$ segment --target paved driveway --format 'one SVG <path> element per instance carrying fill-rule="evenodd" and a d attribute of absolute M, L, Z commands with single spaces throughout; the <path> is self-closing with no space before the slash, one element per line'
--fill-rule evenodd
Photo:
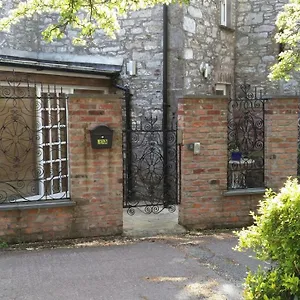
<path fill-rule="evenodd" d="M 106 243 L 106 247 L 99 242 L 93 242 L 94 246 L 78 247 L 78 245 L 69 248 L 16 250 L 10 251 L 0 251 L 0 300 L 7 300 L 70 300 L 136 300 L 140 299 L 149 300 L 222 299 L 241 299 L 241 286 L 247 265 L 253 269 L 257 268 L 257 261 L 250 258 L 246 254 L 234 252 L 231 248 L 236 244 L 236 240 L 231 233 L 220 233 L 207 236 L 194 236 L 188 235 L 162 238 Z"/>

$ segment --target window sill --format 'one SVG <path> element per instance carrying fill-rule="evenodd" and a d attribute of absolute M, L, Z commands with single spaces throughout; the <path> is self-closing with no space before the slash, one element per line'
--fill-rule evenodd
<path fill-rule="evenodd" d="M 31 202 L 24 202 L 12 203 L 0 204 L 0 211 L 15 210 L 19 210 L 40 209 L 48 208 L 65 207 L 70 207 L 75 205 L 76 203 L 73 201 L 66 199 L 64 200 L 59 200 L 43 201 L 43 200 Z"/>
<path fill-rule="evenodd" d="M 230 196 L 247 195 L 261 195 L 265 194 L 266 188 L 250 188 L 246 189 L 238 189 L 225 191 L 223 194 L 225 196 Z"/>
<path fill-rule="evenodd" d="M 220 23 L 219 27 L 220 29 L 225 30 L 230 32 L 234 32 L 236 30 L 232 28 L 224 25 L 221 25 Z"/>

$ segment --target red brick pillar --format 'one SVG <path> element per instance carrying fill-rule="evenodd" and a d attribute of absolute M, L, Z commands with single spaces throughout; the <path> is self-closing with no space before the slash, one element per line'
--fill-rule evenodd
<path fill-rule="evenodd" d="M 178 110 L 179 118 L 179 128 L 182 132 L 183 141 L 181 167 L 182 172 L 181 177 L 181 204 L 179 210 L 179 223 L 188 227 L 212 227 L 219 222 L 222 223 L 222 219 L 223 205 L 221 200 L 223 191 L 226 190 L 227 180 L 227 112 L 228 100 L 224 97 L 213 97 L 205 96 L 197 99 L 193 98 L 180 99 Z M 201 145 L 200 155 L 195 155 L 192 151 L 188 150 L 188 144 L 200 141 Z"/>
<path fill-rule="evenodd" d="M 265 161 L 265 180 L 266 186 L 276 190 L 282 187 L 283 184 L 289 176 L 295 177 L 297 174 L 297 157 L 298 125 L 298 99 L 285 97 L 283 98 L 276 98 L 268 100 L 265 105 L 265 126 L 266 130 L 265 135 L 266 154 Z"/>
<path fill-rule="evenodd" d="M 122 233 L 123 224 L 122 191 L 122 121 L 121 100 L 115 95 L 110 96 L 100 95 L 95 96 L 83 95 L 75 95 L 70 97 L 69 104 L 69 137 L 70 165 L 71 187 L 70 186 L 71 197 L 76 203 L 72 227 L 72 236 L 95 236 Z M 111 149 L 92 149 L 89 130 L 96 125 L 106 125 L 113 129 L 113 143 Z"/>

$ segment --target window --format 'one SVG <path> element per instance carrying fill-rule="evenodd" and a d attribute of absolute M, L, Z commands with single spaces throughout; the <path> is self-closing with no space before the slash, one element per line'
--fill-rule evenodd
<path fill-rule="evenodd" d="M 220 0 L 220 25 L 228 27 L 231 27 L 231 0 Z"/>
<path fill-rule="evenodd" d="M 257 89 L 251 89 L 251 85 L 243 84 L 236 99 L 230 99 L 228 103 L 228 182 L 228 189 L 232 190 L 237 189 L 260 188 L 264 188 L 265 150 L 265 100 Z"/>
<path fill-rule="evenodd" d="M 68 120 L 67 109 L 67 94 L 71 93 L 72 89 L 55 89 L 55 87 L 47 87 L 46 91 L 40 86 L 19 82 L 0 83 L 0 203 L 12 203 L 18 201 L 32 201 L 37 200 L 64 199 L 69 197 L 69 180 L 67 140 L 68 140 L 67 129 Z"/>
<path fill-rule="evenodd" d="M 216 88 L 215 89 L 216 95 L 219 95 L 224 96 L 228 95 L 228 89 L 226 85 L 227 84 L 216 84 Z"/>
<path fill-rule="evenodd" d="M 41 150 L 38 162 L 38 167 L 43 176 L 39 182 L 39 194 L 51 199 L 68 197 L 68 164 L 67 141 L 67 100 L 66 91 L 61 89 L 60 91 L 48 90 L 47 93 L 39 91 L 38 100 L 41 107 L 40 115 L 37 121 L 39 125 L 38 132 L 39 137 L 37 147 Z"/>
<path fill-rule="evenodd" d="M 106 88 L 95 86 L 76 86 L 72 85 L 59 87 L 54 85 L 48 85 L 20 80 L 20 75 L 12 75 L 12 78 L 5 82 L 0 80 L 0 203 L 13 203 L 23 201 L 66 199 L 70 198 L 69 187 L 68 131 L 68 94 L 85 93 L 91 92 L 101 94 L 108 93 Z"/>

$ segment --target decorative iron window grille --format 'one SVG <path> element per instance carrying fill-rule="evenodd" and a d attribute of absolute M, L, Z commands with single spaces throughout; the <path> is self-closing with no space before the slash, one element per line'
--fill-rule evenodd
<path fill-rule="evenodd" d="M 252 92 L 250 85 L 246 84 L 241 86 L 241 92 L 236 99 L 231 99 L 229 102 L 228 125 L 228 189 L 240 189 L 264 187 L 264 164 L 265 160 L 264 156 L 265 136 L 264 128 L 265 120 L 265 100 L 262 96 L 256 89 Z"/>
<path fill-rule="evenodd" d="M 20 201 L 31 201 L 69 198 L 69 175 L 67 142 L 68 138 L 67 131 L 68 118 L 67 111 L 67 91 L 62 88 L 58 89 L 54 86 L 45 86 L 27 82 L 18 82 L 14 79 L 0 83 L 0 203 L 12 203 Z"/>

